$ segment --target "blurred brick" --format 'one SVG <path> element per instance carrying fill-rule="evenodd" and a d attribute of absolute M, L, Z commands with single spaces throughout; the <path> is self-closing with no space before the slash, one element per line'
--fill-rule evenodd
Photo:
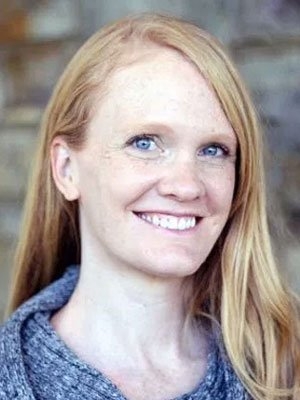
<path fill-rule="evenodd" d="M 238 18 L 236 20 L 240 30 L 241 37 L 251 37 L 260 40 L 272 40 L 272 37 L 288 37 L 300 34 L 300 4 L 299 0 L 254 0 L 248 1 L 240 0 L 240 10 Z"/>
<path fill-rule="evenodd" d="M 4 71 L 0 69 L 0 122 L 3 117 L 6 99 L 6 89 L 4 81 L 5 80 L 5 76 Z M 0 60 L 1 62 L 1 58 Z"/>
<path fill-rule="evenodd" d="M 218 1 L 204 0 L 150 0 L 146 1 L 136 0 L 124 0 L 121 2 L 111 2 L 108 8 L 106 0 L 99 0 L 96 8 L 94 3 L 81 0 L 80 2 L 83 19 L 83 26 L 85 37 L 91 34 L 109 21 L 115 20 L 129 14 L 145 12 L 153 12 L 162 13 L 179 16 L 198 23 L 202 28 L 207 29 L 212 33 L 219 37 L 224 42 L 229 43 L 235 31 L 236 25 L 234 18 L 239 4 L 237 0 Z"/>
<path fill-rule="evenodd" d="M 248 84 L 254 96 L 255 103 L 265 124 L 268 137 L 268 142 L 275 153 L 299 152 L 300 148 L 300 137 L 299 133 L 300 119 L 299 107 L 300 105 L 300 51 L 290 50 L 286 49 L 281 54 L 270 52 L 271 53 L 252 50 L 244 53 L 237 61 L 241 72 Z"/>
<path fill-rule="evenodd" d="M 237 35 L 235 19 L 238 3 L 236 0 L 218 1 L 205 0 L 201 1 L 197 0 L 191 0 L 188 2 L 183 2 L 184 4 L 182 16 L 200 25 L 202 28 L 207 30 L 219 38 L 222 43 L 229 44 L 232 39 Z"/>
<path fill-rule="evenodd" d="M 18 202 L 7 202 L 1 201 L 0 204 L 0 242 L 10 244 L 15 241 L 18 235 L 20 224 L 22 208 L 22 201 Z"/>
<path fill-rule="evenodd" d="M 14 244 L 8 244 L 0 240 L 0 297 L 0 323 L 3 318 L 8 299 L 9 287 L 10 280 L 12 268 L 13 252 L 14 248 Z"/>
<path fill-rule="evenodd" d="M 263 116 L 269 144 L 273 153 L 289 158 L 289 153 L 292 159 L 294 156 L 299 158 L 300 148 L 300 136 L 299 134 L 300 118 L 299 108 L 300 104 L 300 85 L 299 88 L 286 88 L 284 87 L 267 91 L 262 93 L 257 103 L 260 107 L 262 116 Z"/>
<path fill-rule="evenodd" d="M 293 289 L 299 294 L 300 294 L 300 275 L 299 271 L 300 259 L 300 248 L 299 243 L 294 243 L 294 244 L 287 246 L 287 247 L 284 253 L 285 255 L 285 262 L 282 267 L 286 269 L 286 274 L 288 277 L 288 281 Z"/>
<path fill-rule="evenodd" d="M 27 14 L 26 10 L 17 8 L 13 9 L 13 8 L 5 10 L 5 5 L 2 5 L 2 12 L 5 13 L 6 11 L 6 18 L 0 20 L 0 44 L 9 42 L 22 41 L 27 35 L 27 26 L 28 28 L 27 19 Z"/>
<path fill-rule="evenodd" d="M 13 199 L 18 199 L 23 198 L 27 181 L 28 174 L 31 162 L 32 162 L 36 143 L 36 135 L 32 130 L 22 129 L 3 128 L 0 134 L 0 199 L 9 201 Z"/>
<path fill-rule="evenodd" d="M 75 45 L 71 42 L 67 41 L 66 43 L 44 43 L 40 45 L 27 44 L 24 48 L 14 47 L 6 51 L 6 58 L 3 59 L 2 74 L 5 74 L 5 80 L 2 85 L 5 91 L 4 104 L 1 108 L 24 105 L 41 109 L 45 107 L 54 86 L 59 76 L 63 71 L 72 54 L 74 53 Z M 77 41 L 75 46 L 78 47 Z"/>
<path fill-rule="evenodd" d="M 21 105 L 10 106 L 6 106 L 3 111 L 2 120 L 4 126 L 19 128 L 21 127 L 25 128 L 26 126 L 33 127 L 37 125 L 40 121 L 42 116 L 43 110 L 42 108 L 34 105 L 26 104 Z"/>
<path fill-rule="evenodd" d="M 20 225 L 21 217 L 21 203 L 15 202 L 4 203 L 0 201 L 0 322 L 4 315 L 4 311 L 6 306 L 9 290 L 9 284 L 12 271 L 14 251 L 16 246 Z"/>
<path fill-rule="evenodd" d="M 300 73 L 299 69 L 300 61 L 300 44 L 298 49 L 285 47 L 280 49 L 278 48 L 273 50 L 272 48 L 268 49 L 264 48 L 252 49 L 245 48 L 244 52 L 240 52 L 237 61 L 240 68 L 246 80 L 252 89 L 257 90 L 271 90 L 271 89 L 284 87 L 291 88 L 299 88 L 300 78 Z"/>
<path fill-rule="evenodd" d="M 34 38 L 34 39 L 45 40 L 60 38 L 73 35 L 78 33 L 82 26 L 80 23 L 79 4 L 79 0 L 53 0 L 37 3 L 30 11 L 28 17 L 28 36 Z"/>
<path fill-rule="evenodd" d="M 21 2 L 13 2 L 9 5 L 5 4 L 1 5 L 5 18 L 0 18 L 0 43 L 8 43 L 21 42 L 28 39 L 41 40 L 49 40 L 72 35 L 80 30 L 81 26 L 79 22 L 79 10 L 80 2 L 77 0 L 55 0 L 39 2 L 40 1 L 23 1 Z"/>
<path fill-rule="evenodd" d="M 283 198 L 287 209 L 294 213 L 300 213 L 300 157 L 296 156 L 292 157 L 290 154 L 282 163 L 282 169 L 284 190 L 282 193 Z"/>

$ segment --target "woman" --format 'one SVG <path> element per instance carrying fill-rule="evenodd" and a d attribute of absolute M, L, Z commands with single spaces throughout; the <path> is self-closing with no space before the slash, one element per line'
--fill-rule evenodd
<path fill-rule="evenodd" d="M 1 330 L 1 398 L 44 399 L 175 399 L 299 399 L 300 361 L 298 303 L 281 283 L 272 253 L 266 217 L 261 136 L 252 104 L 235 68 L 220 44 L 208 34 L 192 24 L 170 17 L 154 15 L 145 15 L 121 20 L 99 31 L 76 54 L 57 85 L 47 109 L 43 123 L 35 171 L 28 194 L 24 226 L 18 249 L 10 309 L 15 312 Z"/>

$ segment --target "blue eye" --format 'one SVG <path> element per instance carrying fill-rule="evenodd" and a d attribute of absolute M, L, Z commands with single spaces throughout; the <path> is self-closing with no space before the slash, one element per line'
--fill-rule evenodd
<path fill-rule="evenodd" d="M 200 154 L 205 156 L 212 157 L 222 157 L 228 155 L 228 150 L 223 148 L 222 146 L 216 144 L 212 144 L 204 148 L 200 151 Z"/>
<path fill-rule="evenodd" d="M 142 136 L 137 136 L 131 139 L 128 144 L 133 146 L 135 148 L 142 151 L 148 151 L 155 150 L 157 147 L 155 140 L 150 136 L 144 135 L 140 135 Z"/>

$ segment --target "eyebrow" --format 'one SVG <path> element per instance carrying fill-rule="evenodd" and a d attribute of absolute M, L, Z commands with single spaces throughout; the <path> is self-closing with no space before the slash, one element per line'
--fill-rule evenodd
<path fill-rule="evenodd" d="M 238 142 L 236 134 L 235 135 L 234 131 L 230 132 L 229 131 L 225 131 L 223 132 L 213 132 L 207 133 L 207 140 L 213 142 L 224 141 L 224 140 L 233 146 L 237 146 Z"/>
<path fill-rule="evenodd" d="M 171 127 L 166 124 L 161 123 L 157 123 L 153 122 L 154 123 L 137 123 L 134 125 L 133 126 L 133 130 L 138 130 L 142 132 L 149 133 L 172 133 L 175 131 Z M 127 128 L 127 130 L 130 130 L 131 127 L 132 130 L 132 126 Z"/>

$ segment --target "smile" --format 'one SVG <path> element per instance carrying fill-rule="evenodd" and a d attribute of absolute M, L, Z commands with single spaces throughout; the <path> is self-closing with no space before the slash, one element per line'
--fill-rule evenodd
<path fill-rule="evenodd" d="M 141 213 L 135 214 L 142 219 L 155 226 L 164 228 L 165 229 L 182 231 L 194 228 L 200 218 L 194 216 L 182 217 L 173 216 L 169 215 Z"/>

